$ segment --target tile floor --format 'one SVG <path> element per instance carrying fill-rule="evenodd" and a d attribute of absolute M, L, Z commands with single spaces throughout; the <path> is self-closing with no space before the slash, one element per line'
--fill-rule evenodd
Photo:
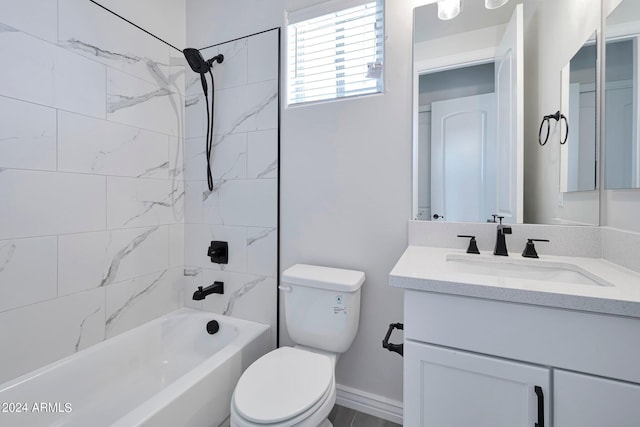
<path fill-rule="evenodd" d="M 400 425 L 389 421 L 366 414 L 344 407 L 337 405 L 335 405 L 328 417 L 334 427 L 401 427 Z"/>

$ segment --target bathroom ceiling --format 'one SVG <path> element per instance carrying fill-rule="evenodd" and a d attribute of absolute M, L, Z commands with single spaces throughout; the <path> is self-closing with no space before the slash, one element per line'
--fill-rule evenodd
<path fill-rule="evenodd" d="M 522 3 L 523 0 L 511 0 L 503 7 L 493 10 L 489 10 L 484 7 L 484 1 L 480 0 L 462 0 L 460 14 L 454 19 L 447 21 L 440 20 L 437 16 L 437 4 L 430 4 L 415 9 L 415 42 L 419 42 L 435 38 L 445 37 L 462 32 L 466 32 L 488 27 L 488 26 L 501 25 L 508 21 L 512 14 L 516 4 Z"/>

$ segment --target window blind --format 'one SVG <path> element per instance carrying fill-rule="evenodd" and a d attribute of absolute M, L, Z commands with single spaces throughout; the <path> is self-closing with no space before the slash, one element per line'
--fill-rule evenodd
<path fill-rule="evenodd" d="M 382 92 L 383 88 L 382 70 L 384 47 L 384 0 L 378 0 L 288 25 L 288 104 L 295 104 Z"/>

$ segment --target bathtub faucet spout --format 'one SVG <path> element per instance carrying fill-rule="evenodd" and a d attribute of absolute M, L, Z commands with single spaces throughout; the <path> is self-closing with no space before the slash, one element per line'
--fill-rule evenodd
<path fill-rule="evenodd" d="M 205 299 L 205 297 L 213 293 L 222 294 L 224 293 L 224 282 L 216 281 L 211 285 L 205 288 L 199 286 L 197 291 L 194 292 L 193 296 L 193 300 L 199 301 Z"/>

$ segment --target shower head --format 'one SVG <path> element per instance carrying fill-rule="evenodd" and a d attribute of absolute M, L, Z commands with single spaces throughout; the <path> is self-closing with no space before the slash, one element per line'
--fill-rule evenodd
<path fill-rule="evenodd" d="M 187 48 L 182 51 L 188 63 L 194 72 L 198 73 L 203 74 L 209 71 L 210 67 L 208 63 L 204 59 L 199 50 L 192 48 Z"/>
<path fill-rule="evenodd" d="M 211 68 L 214 62 L 222 63 L 225 57 L 221 54 L 217 55 L 212 58 L 205 60 L 199 50 L 194 48 L 187 48 L 182 51 L 188 63 L 193 71 L 200 74 L 204 74 L 208 72 Z"/>

